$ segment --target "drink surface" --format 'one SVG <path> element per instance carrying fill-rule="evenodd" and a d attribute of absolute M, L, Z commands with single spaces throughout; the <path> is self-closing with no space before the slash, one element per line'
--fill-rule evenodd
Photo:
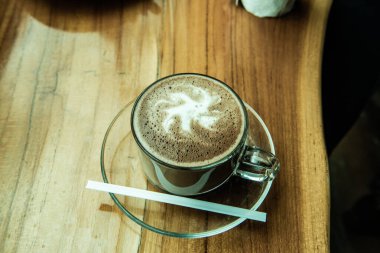
<path fill-rule="evenodd" d="M 223 84 L 213 79 L 204 76 L 188 74 L 168 77 L 151 86 L 140 98 L 137 102 L 133 117 L 133 128 L 140 143 L 147 151 L 157 158 L 167 163 L 178 166 L 188 167 L 203 166 L 218 161 L 232 152 L 239 144 L 243 136 L 245 125 L 244 109 L 239 99 Z"/>

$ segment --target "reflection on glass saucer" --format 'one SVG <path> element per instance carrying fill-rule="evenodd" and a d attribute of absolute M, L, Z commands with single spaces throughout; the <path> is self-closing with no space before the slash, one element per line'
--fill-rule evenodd
<path fill-rule="evenodd" d="M 143 227 L 164 235 L 191 238 L 206 237 L 224 232 L 240 224 L 246 219 L 184 207 L 147 200 L 110 194 L 116 204 L 126 216 Z M 148 182 L 142 170 L 138 154 L 139 150 L 132 135 L 130 127 L 130 118 L 133 100 L 119 112 L 111 123 L 104 138 L 101 153 L 101 168 L 104 182 L 159 192 L 164 192 Z M 271 182 L 263 183 L 253 182 L 236 177 L 232 177 L 229 181 L 213 191 L 193 198 L 227 205 L 256 210 L 265 198 L 271 186 Z M 249 123 L 250 127 L 248 141 L 248 145 L 254 145 L 275 153 L 273 143 L 269 131 L 259 116 L 250 106 L 246 104 L 249 117 Z"/>

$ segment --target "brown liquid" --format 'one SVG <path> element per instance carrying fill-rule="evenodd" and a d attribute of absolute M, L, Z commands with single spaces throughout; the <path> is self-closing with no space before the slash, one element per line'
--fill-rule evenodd
<path fill-rule="evenodd" d="M 230 154 L 239 144 L 243 136 L 245 125 L 244 109 L 235 94 L 218 81 L 203 76 L 189 75 L 173 76 L 162 80 L 149 88 L 137 102 L 133 122 L 133 126 L 138 140 L 147 151 L 159 159 L 167 163 L 179 166 L 201 166 L 215 162 Z"/>

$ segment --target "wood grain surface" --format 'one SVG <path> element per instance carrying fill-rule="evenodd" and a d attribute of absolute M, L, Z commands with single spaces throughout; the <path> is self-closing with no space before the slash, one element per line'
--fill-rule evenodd
<path fill-rule="evenodd" d="M 321 54 L 330 0 L 301 0 L 289 15 L 275 19 L 258 19 L 235 5 L 233 0 L 154 0 L 115 1 L 11 0 L 0 0 L 0 252 L 246 252 L 327 252 L 329 248 L 329 204 L 328 169 L 323 138 L 321 115 Z M 107 194 L 84 190 L 87 179 L 101 180 L 99 165 L 100 146 L 107 127 L 114 116 L 123 106 L 157 78 L 178 72 L 196 72 L 211 75 L 228 83 L 250 104 L 258 111 L 270 129 L 282 164 L 282 169 L 261 209 L 268 212 L 268 223 L 247 222 L 225 233 L 205 239 L 178 239 L 159 235 L 141 228 L 121 213 Z"/>

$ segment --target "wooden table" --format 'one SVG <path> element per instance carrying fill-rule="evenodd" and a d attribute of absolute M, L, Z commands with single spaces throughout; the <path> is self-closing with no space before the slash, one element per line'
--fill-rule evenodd
<path fill-rule="evenodd" d="M 321 111 L 321 53 L 330 0 L 309 0 L 299 1 L 294 11 L 285 17 L 276 19 L 259 19 L 248 13 L 240 6 L 236 7 L 231 0 L 186 0 L 89 1 L 29 0 L 0 0 L 0 252 L 261 252 L 327 252 L 329 248 L 329 203 L 328 170 L 322 130 Z M 113 208 L 110 213 L 98 207 L 103 203 L 114 204 L 107 194 L 84 189 L 87 179 L 101 180 L 99 165 L 100 145 L 108 124 L 125 103 L 140 93 L 142 89 L 160 77 L 179 72 L 197 72 L 211 75 L 228 83 L 259 112 L 271 131 L 283 167 L 261 209 L 268 212 L 269 220 L 265 224 L 247 221 L 226 233 L 204 239 L 180 239 L 165 237 L 143 229 Z"/>

